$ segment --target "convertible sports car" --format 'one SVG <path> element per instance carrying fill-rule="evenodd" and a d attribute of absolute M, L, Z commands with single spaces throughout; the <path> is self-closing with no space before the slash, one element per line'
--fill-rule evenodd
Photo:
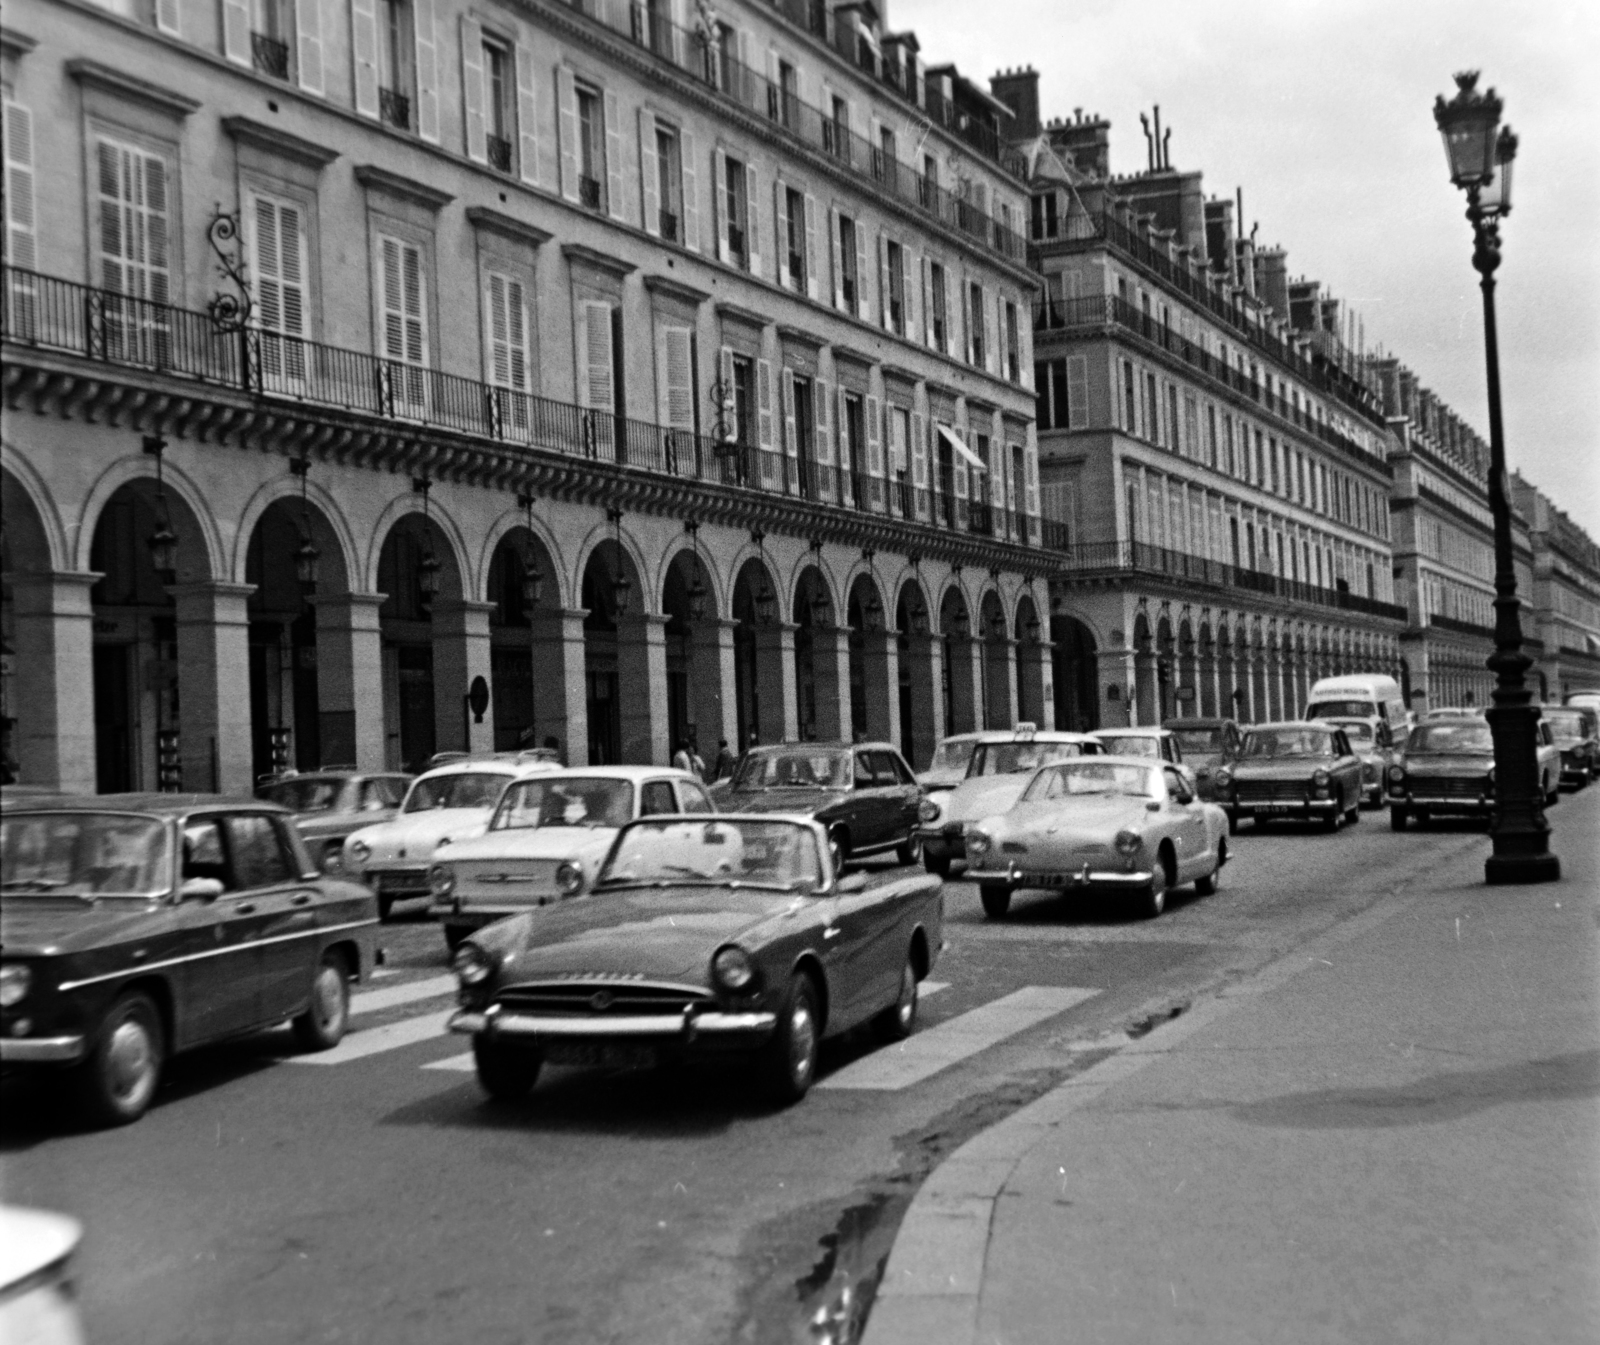
<path fill-rule="evenodd" d="M 903 1039 L 915 1028 L 919 982 L 929 974 L 943 944 L 940 882 L 919 874 L 866 890 L 864 875 L 839 875 L 823 825 L 809 818 L 768 815 L 643 818 L 622 828 L 600 872 L 591 898 L 505 919 L 470 936 L 454 956 L 462 1007 L 451 1020 L 451 1030 L 471 1035 L 479 1082 L 493 1098 L 519 1098 L 532 1088 L 543 1064 L 638 1066 L 676 1057 L 753 1057 L 759 1082 L 777 1101 L 797 1102 L 811 1086 L 821 1040 L 869 1021 L 885 1040 Z"/>
<path fill-rule="evenodd" d="M 1103 756 L 1045 766 L 1034 773 L 1018 802 L 1004 814 L 984 819 L 966 833 L 969 877 L 978 883 L 985 914 L 994 920 L 1006 915 L 1014 889 L 1042 888 L 1065 891 L 1109 891 L 1131 895 L 1140 914 L 1151 918 L 1163 913 L 1167 891 L 1191 882 L 1201 896 L 1215 892 L 1228 857 L 1226 813 L 1219 806 L 1199 800 L 1192 782 L 1182 768 L 1138 758 Z"/>

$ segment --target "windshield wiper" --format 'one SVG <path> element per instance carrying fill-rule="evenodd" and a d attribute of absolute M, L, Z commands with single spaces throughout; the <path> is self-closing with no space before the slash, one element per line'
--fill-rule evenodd
<path fill-rule="evenodd" d="M 36 892 L 42 892 L 53 891 L 67 885 L 65 880 L 56 880 L 37 878 L 31 879 L 11 879 L 0 882 L 0 890 L 14 890 Z"/>

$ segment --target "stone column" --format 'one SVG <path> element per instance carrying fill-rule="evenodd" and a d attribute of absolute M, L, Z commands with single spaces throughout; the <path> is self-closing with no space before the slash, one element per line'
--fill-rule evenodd
<path fill-rule="evenodd" d="M 812 628 L 812 656 L 814 687 L 816 702 L 816 730 L 819 741 L 850 741 L 852 736 L 849 664 L 849 630 L 831 626 Z"/>
<path fill-rule="evenodd" d="M 1034 722 L 1041 729 L 1056 728 L 1052 678 L 1054 645 L 1041 641 L 1028 641 L 1016 645 L 1017 719 Z"/>
<path fill-rule="evenodd" d="M 794 658 L 794 634 L 798 627 L 787 622 L 755 627 L 756 688 L 759 713 L 758 740 L 763 744 L 797 740 L 798 735 L 798 710 Z"/>
<path fill-rule="evenodd" d="M 621 761 L 631 764 L 668 764 L 676 745 L 669 742 L 669 728 L 666 656 L 666 626 L 670 618 L 663 614 L 645 613 L 623 618 L 618 625 L 617 648 Z"/>
<path fill-rule="evenodd" d="M 492 603 L 441 599 L 435 603 L 432 621 L 434 707 L 437 750 L 493 751 L 494 745 L 493 704 L 481 723 L 474 723 L 465 702 L 473 679 L 481 675 L 487 683 L 491 674 L 490 613 L 495 610 Z"/>
<path fill-rule="evenodd" d="M 175 601 L 179 692 L 179 745 L 184 791 L 251 794 L 253 775 L 247 600 L 255 585 L 205 581 L 169 587 Z"/>
<path fill-rule="evenodd" d="M 736 666 L 733 635 L 737 623 L 721 619 L 707 619 L 695 624 L 691 632 L 692 692 L 700 753 L 709 768 L 715 763 L 719 740 L 725 739 L 737 756 L 737 709 Z"/>
<path fill-rule="evenodd" d="M 911 703 L 910 763 L 914 770 L 927 770 L 938 743 L 946 734 L 942 687 L 943 644 L 939 638 L 930 634 L 910 634 L 906 658 L 910 674 Z"/>
<path fill-rule="evenodd" d="M 13 735 L 20 784 L 45 786 L 73 793 L 93 793 L 98 785 L 94 707 L 91 588 L 101 576 L 97 573 L 45 572 L 13 574 L 15 723 Z"/>
<path fill-rule="evenodd" d="M 538 608 L 532 616 L 533 639 L 532 644 L 535 736 L 540 747 L 548 737 L 558 740 L 567 765 L 588 765 L 587 688 L 584 629 L 585 609 Z"/>
<path fill-rule="evenodd" d="M 386 595 L 376 593 L 351 593 L 317 598 L 315 605 L 319 731 L 323 762 L 329 765 L 350 765 L 359 770 L 383 770 L 386 764 L 380 607 Z"/>
<path fill-rule="evenodd" d="M 1099 699 L 1099 720 L 1106 727 L 1126 727 L 1133 724 L 1133 707 L 1129 691 L 1136 681 L 1135 658 L 1133 651 L 1126 649 L 1098 650 L 1094 655 L 1096 662 L 1097 695 Z M 1117 697 L 1113 700 L 1109 693 L 1113 687 L 1117 690 Z"/>
<path fill-rule="evenodd" d="M 896 633 L 890 631 L 871 631 L 863 633 L 863 662 L 867 739 L 899 745 L 900 737 L 898 650 Z"/>

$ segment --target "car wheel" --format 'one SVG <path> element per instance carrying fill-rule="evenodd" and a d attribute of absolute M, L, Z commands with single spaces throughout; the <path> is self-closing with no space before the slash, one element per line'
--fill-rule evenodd
<path fill-rule="evenodd" d="M 1001 919 L 1007 914 L 1011 899 L 1011 891 L 1007 886 L 996 884 L 980 884 L 980 898 L 986 917 L 993 919 Z"/>
<path fill-rule="evenodd" d="M 1325 816 L 1321 819 L 1323 829 L 1328 832 L 1333 833 L 1337 831 L 1344 814 L 1342 806 L 1343 800 L 1339 799 L 1340 807 Z"/>
<path fill-rule="evenodd" d="M 1391 829 L 1396 832 L 1403 832 L 1406 828 L 1409 817 L 1407 809 L 1396 805 L 1390 805 L 1390 821 Z"/>
<path fill-rule="evenodd" d="M 1211 874 L 1197 878 L 1195 882 L 1195 890 L 1198 896 L 1207 896 L 1214 895 L 1220 886 L 1222 869 L 1227 860 L 1227 848 L 1225 842 L 1219 842 L 1218 862 L 1216 867 Z"/>
<path fill-rule="evenodd" d="M 842 874 L 849 857 L 848 835 L 841 827 L 831 828 L 828 834 L 828 843 L 835 876 Z"/>
<path fill-rule="evenodd" d="M 457 951 L 462 943 L 474 932 L 473 927 L 464 925 L 447 924 L 442 927 L 449 952 L 453 954 Z"/>
<path fill-rule="evenodd" d="M 387 921 L 393 908 L 395 898 L 391 896 L 379 895 L 377 899 L 378 913 L 380 921 Z"/>
<path fill-rule="evenodd" d="M 1415 818 L 1419 829 L 1426 827 L 1430 824 L 1431 816 L 1428 811 L 1419 809 L 1415 814 Z"/>
<path fill-rule="evenodd" d="M 315 973 L 308 1008 L 293 1020 L 292 1027 L 297 1043 L 305 1051 L 322 1051 L 336 1046 L 345 1034 L 349 1015 L 349 979 L 345 962 L 339 954 L 330 952 L 324 956 Z"/>
<path fill-rule="evenodd" d="M 908 1038 L 914 1030 L 919 1000 L 919 990 L 914 958 L 908 954 L 902 973 L 899 991 L 896 1001 L 876 1016 L 872 1025 L 876 1036 L 883 1042 L 896 1042 Z"/>
<path fill-rule="evenodd" d="M 1547 778 L 1546 783 L 1548 787 L 1548 791 L 1545 798 L 1545 806 L 1550 807 L 1555 806 L 1559 801 L 1559 781 L 1552 786 Z"/>
<path fill-rule="evenodd" d="M 1169 884 L 1166 860 L 1158 855 L 1156 863 L 1153 867 L 1151 881 L 1135 898 L 1136 912 L 1140 917 L 1152 919 L 1160 916 L 1164 912 L 1167 889 Z"/>
<path fill-rule="evenodd" d="M 922 846 L 921 839 L 914 833 L 908 835 L 907 839 L 896 848 L 896 860 L 902 865 L 915 865 L 922 861 Z"/>
<path fill-rule="evenodd" d="M 946 880 L 949 876 L 952 862 L 949 856 L 934 856 L 924 848 L 923 857 L 923 864 L 926 871 Z"/>
<path fill-rule="evenodd" d="M 158 1085 L 165 1054 L 164 1032 L 159 1012 L 148 996 L 134 991 L 119 998 L 105 1018 L 90 1055 L 74 1070 L 76 1089 L 81 1106 L 91 1121 L 102 1126 L 124 1125 L 139 1119 L 150 1105 Z"/>
<path fill-rule="evenodd" d="M 473 1055 L 478 1081 L 485 1093 L 496 1100 L 511 1101 L 525 1097 L 534 1087 L 543 1062 L 542 1057 L 536 1050 L 506 1045 L 475 1036 L 473 1040 Z"/>
<path fill-rule="evenodd" d="M 805 1096 L 814 1079 L 820 1035 L 816 989 L 810 977 L 800 973 L 793 978 L 779 1012 L 777 1025 L 762 1054 L 761 1069 L 767 1094 L 780 1105 L 794 1104 Z"/>
<path fill-rule="evenodd" d="M 1360 815 L 1361 805 L 1360 795 L 1357 794 L 1355 802 L 1346 810 L 1345 821 L 1347 825 L 1354 825 L 1359 823 L 1361 819 Z"/>

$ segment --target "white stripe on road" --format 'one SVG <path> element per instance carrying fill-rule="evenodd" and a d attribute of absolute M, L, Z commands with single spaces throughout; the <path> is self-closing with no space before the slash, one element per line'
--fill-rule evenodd
<path fill-rule="evenodd" d="M 371 1013 L 418 1001 L 454 993 L 458 986 L 457 978 L 451 974 L 445 974 L 386 988 L 353 993 L 350 997 L 350 1010 L 352 1014 Z"/>
<path fill-rule="evenodd" d="M 339 1045 L 330 1050 L 285 1057 L 285 1063 L 328 1066 L 343 1064 L 372 1055 L 401 1048 L 445 1034 L 447 1022 L 454 1009 L 405 1019 L 383 1026 L 351 1032 Z"/>
<path fill-rule="evenodd" d="M 916 1034 L 896 1046 L 884 1048 L 854 1062 L 818 1083 L 817 1088 L 830 1089 L 893 1091 L 909 1087 L 1017 1033 L 1099 994 L 1098 988 L 1029 986 Z"/>

